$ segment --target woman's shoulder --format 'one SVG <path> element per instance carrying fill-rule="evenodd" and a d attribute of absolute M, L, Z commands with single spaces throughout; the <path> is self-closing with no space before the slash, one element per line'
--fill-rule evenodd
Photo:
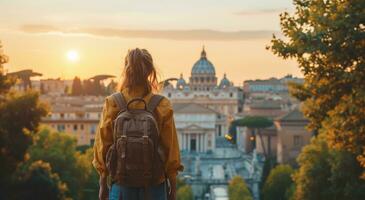
<path fill-rule="evenodd" d="M 159 114 L 163 116 L 171 114 L 173 110 L 173 107 L 171 101 L 166 97 L 162 95 L 161 94 L 162 98 L 160 102 L 157 107 L 157 112 L 158 110 Z"/>
<path fill-rule="evenodd" d="M 162 95 L 160 95 L 162 98 L 160 102 L 159 106 L 165 106 L 163 107 L 169 106 L 167 107 L 172 107 L 171 101 L 166 97 Z"/>
<path fill-rule="evenodd" d="M 108 109 L 117 109 L 118 107 L 117 103 L 115 101 L 115 97 L 113 97 L 117 94 L 115 93 L 112 94 L 107 96 L 106 95 L 104 102 L 104 107 L 106 107 Z"/>

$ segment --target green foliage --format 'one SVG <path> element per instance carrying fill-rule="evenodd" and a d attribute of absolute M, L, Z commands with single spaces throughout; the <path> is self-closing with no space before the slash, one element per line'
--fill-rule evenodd
<path fill-rule="evenodd" d="M 296 59 L 301 70 L 304 74 L 305 81 L 303 85 L 295 85 L 290 89 L 293 95 L 304 102 L 303 111 L 305 115 L 310 121 L 309 128 L 318 131 L 322 128 L 326 129 L 330 147 L 339 149 L 344 149 L 355 154 L 360 162 L 365 169 L 365 121 L 365 56 L 365 0 L 333 0 L 329 1 L 317 0 L 294 0 L 295 10 L 294 14 L 285 13 L 281 14 L 281 29 L 286 39 L 279 39 L 274 36 L 270 48 L 275 54 L 285 59 L 289 58 Z"/>
<path fill-rule="evenodd" d="M 176 188 L 178 189 L 186 185 L 185 181 L 182 179 L 178 177 L 177 176 L 176 183 Z"/>
<path fill-rule="evenodd" d="M 266 128 L 272 126 L 273 124 L 272 120 L 269 119 L 265 117 L 257 116 L 248 116 L 246 117 L 238 120 L 238 125 L 240 126 L 244 126 L 250 128 Z"/>
<path fill-rule="evenodd" d="M 16 183 L 13 187 L 10 195 L 10 199 L 21 199 L 26 200 L 37 199 L 41 200 L 58 199 L 67 199 L 66 196 L 67 187 L 65 183 L 62 182 L 57 174 L 52 172 L 50 164 L 40 160 L 32 163 L 28 166 L 25 166 L 25 170 L 20 173 L 17 176 L 18 181 Z"/>
<path fill-rule="evenodd" d="M 229 184 L 228 189 L 228 195 L 230 200 L 251 200 L 253 199 L 251 194 L 246 185 L 246 184 L 242 178 L 238 176 L 237 176 L 233 178 L 232 179 Z"/>
<path fill-rule="evenodd" d="M 177 192 L 176 197 L 177 195 L 177 200 L 192 200 L 194 199 L 193 196 L 192 190 L 190 186 L 189 185 L 185 185 L 178 188 L 180 189 L 177 189 Z"/>
<path fill-rule="evenodd" d="M 365 181 L 358 178 L 362 174 L 362 169 L 360 165 L 356 160 L 355 155 L 345 151 L 340 151 L 330 148 L 327 143 L 326 136 L 321 132 L 317 138 L 313 138 L 310 144 L 304 147 L 297 160 L 301 168 L 294 174 L 294 180 L 296 185 L 295 194 L 295 199 L 300 200 L 325 199 L 349 199 L 356 200 L 365 199 Z"/>
<path fill-rule="evenodd" d="M 76 199 L 83 199 L 85 195 L 95 194 L 97 190 L 97 177 L 91 164 L 92 156 L 92 149 L 88 150 L 83 154 L 76 150 L 76 139 L 63 133 L 51 132 L 45 128 L 36 135 L 34 143 L 29 149 L 29 153 L 30 157 L 29 162 L 32 162 L 36 160 L 41 160 L 50 163 L 55 173 L 59 174 L 61 180 L 67 184 L 70 196 Z"/>
<path fill-rule="evenodd" d="M 0 43 L 0 120 L 0 193 L 8 187 L 10 187 L 8 183 L 18 164 L 23 161 L 26 150 L 31 144 L 31 133 L 37 130 L 41 117 L 46 115 L 46 109 L 44 105 L 39 103 L 39 97 L 37 93 L 31 92 L 26 92 L 21 94 L 17 94 L 9 91 L 10 87 L 14 84 L 14 81 L 9 79 L 4 73 L 3 64 L 7 62 L 8 58 L 2 53 L 2 47 Z"/>
<path fill-rule="evenodd" d="M 264 162 L 262 174 L 261 176 L 260 187 L 261 196 L 263 196 L 262 191 L 264 185 L 271 171 L 277 164 L 276 159 L 277 161 L 276 157 L 271 156 L 267 158 L 266 158 Z"/>
<path fill-rule="evenodd" d="M 0 102 L 2 99 L 2 95 L 8 91 L 12 85 L 13 83 L 13 81 L 8 79 L 4 73 L 4 70 L 3 65 L 7 63 L 8 62 L 8 58 L 4 53 L 3 55 L 1 40 L 0 42 Z"/>
<path fill-rule="evenodd" d="M 263 200 L 289 200 L 286 196 L 286 192 L 291 189 L 290 188 L 292 184 L 291 174 L 295 171 L 288 165 L 279 165 L 272 169 L 264 185 L 263 190 Z"/>

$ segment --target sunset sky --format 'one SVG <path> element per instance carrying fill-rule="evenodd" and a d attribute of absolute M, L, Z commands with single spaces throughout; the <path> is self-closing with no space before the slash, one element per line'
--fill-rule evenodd
<path fill-rule="evenodd" d="M 199 58 L 201 49 L 205 45 L 208 58 L 215 65 L 218 78 L 222 79 L 223 73 L 237 85 L 242 85 L 243 80 L 260 78 L 279 77 L 289 74 L 302 76 L 295 61 L 284 61 L 265 49 L 266 45 L 270 44 L 271 34 L 280 32 L 279 21 L 279 13 L 286 11 L 293 12 L 292 0 L 135 0 L 0 0 L 0 38 L 4 47 L 4 53 L 10 57 L 10 62 L 5 66 L 9 72 L 29 68 L 44 74 L 43 78 L 72 78 L 76 76 L 86 78 L 99 74 L 110 74 L 118 76 L 121 70 L 124 57 L 128 49 L 138 47 L 148 49 L 151 53 L 162 77 L 178 77 L 181 72 L 185 78 L 189 77 L 191 68 L 195 61 Z"/>

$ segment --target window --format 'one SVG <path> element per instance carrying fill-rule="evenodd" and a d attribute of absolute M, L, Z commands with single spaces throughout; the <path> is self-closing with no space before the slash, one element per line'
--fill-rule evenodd
<path fill-rule="evenodd" d="M 302 139 L 303 141 L 302 136 L 294 136 L 293 140 L 294 146 L 302 146 Z"/>
<path fill-rule="evenodd" d="M 78 125 L 76 124 L 74 124 L 73 129 L 75 131 L 79 130 L 78 129 Z"/>
<path fill-rule="evenodd" d="M 233 97 L 233 93 L 230 93 L 230 97 Z"/>
<path fill-rule="evenodd" d="M 82 123 L 80 126 L 81 131 L 82 130 L 84 130 L 84 125 Z"/>
<path fill-rule="evenodd" d="M 57 125 L 57 129 L 59 132 L 63 132 L 65 129 L 65 125 L 63 124 L 59 124 Z"/>
<path fill-rule="evenodd" d="M 64 113 L 60 113 L 60 117 L 63 118 L 64 118 Z"/>
<path fill-rule="evenodd" d="M 91 125 L 91 134 L 95 134 L 96 132 L 96 125 Z"/>
<path fill-rule="evenodd" d="M 222 126 L 220 125 L 218 125 L 218 136 L 222 136 Z"/>

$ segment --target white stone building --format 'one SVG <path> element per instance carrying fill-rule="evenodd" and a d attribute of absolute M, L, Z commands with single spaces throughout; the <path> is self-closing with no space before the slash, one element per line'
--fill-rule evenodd
<path fill-rule="evenodd" d="M 235 114 L 242 111 L 243 105 L 243 91 L 239 87 L 235 87 L 231 81 L 227 78 L 226 73 L 218 85 L 214 66 L 207 58 L 206 52 L 203 47 L 200 59 L 193 65 L 189 82 L 186 82 L 182 74 L 180 76 L 175 87 L 171 84 L 164 88 L 163 93 L 168 98 L 174 103 L 194 103 L 199 104 L 216 111 L 227 116 L 227 119 L 233 118 Z"/>
<path fill-rule="evenodd" d="M 197 152 L 201 153 L 206 152 L 210 150 L 215 150 L 215 145 L 216 137 L 223 133 L 227 128 L 225 124 L 226 120 L 224 116 L 217 112 L 213 110 L 194 103 L 188 104 L 173 104 L 174 108 L 174 114 L 175 122 L 177 130 L 180 150 L 187 152 Z"/>

